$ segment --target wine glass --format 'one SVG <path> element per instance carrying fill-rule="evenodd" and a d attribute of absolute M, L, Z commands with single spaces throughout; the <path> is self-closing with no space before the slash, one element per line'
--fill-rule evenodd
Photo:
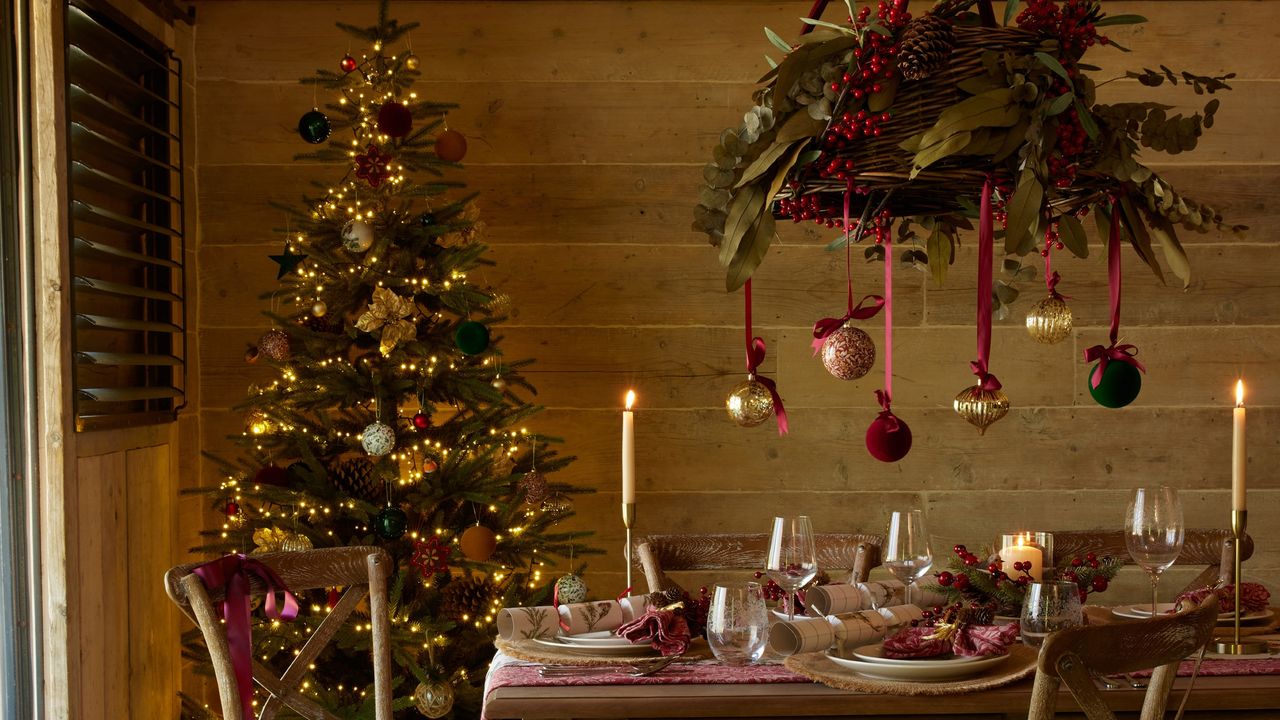
<path fill-rule="evenodd" d="M 1146 570 L 1151 577 L 1152 597 L 1152 617 L 1156 616 L 1158 608 L 1158 586 L 1160 574 L 1172 565 L 1181 552 L 1184 542 L 1184 524 L 1182 507 L 1176 489 L 1167 487 L 1152 488 L 1136 488 L 1128 506 L 1126 522 L 1126 545 L 1131 558 Z"/>
<path fill-rule="evenodd" d="M 890 517 L 884 552 L 884 566 L 900 581 L 907 587 L 904 602 L 910 603 L 912 585 L 931 569 L 933 561 L 929 538 L 925 525 L 923 511 L 919 510 L 894 511 Z"/>
<path fill-rule="evenodd" d="M 794 596 L 796 591 L 816 577 L 818 570 L 816 547 L 813 530 L 808 516 L 775 517 L 766 560 L 765 569 L 770 578 L 786 592 L 789 621 L 794 619 Z"/>
<path fill-rule="evenodd" d="M 1079 588 L 1074 581 L 1059 582 L 1033 582 L 1028 584 L 1020 616 L 1020 632 L 1024 644 L 1038 648 L 1048 635 L 1059 630 L 1082 625 L 1082 611 Z"/>
<path fill-rule="evenodd" d="M 767 640 L 769 625 L 764 595 L 760 584 L 754 582 L 717 584 L 714 589 L 708 612 L 706 629 L 708 644 L 716 658 L 726 665 L 744 665 L 758 662 L 763 654 Z"/>

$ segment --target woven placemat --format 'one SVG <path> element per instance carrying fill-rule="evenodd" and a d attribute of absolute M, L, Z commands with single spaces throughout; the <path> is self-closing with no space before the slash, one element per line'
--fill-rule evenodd
<path fill-rule="evenodd" d="M 604 666 L 638 662 L 651 661 L 660 656 L 655 652 L 644 653 L 640 651 L 633 655 L 620 655 L 596 656 L 568 651 L 560 651 L 554 648 L 528 641 L 509 642 L 497 638 L 494 643 L 498 650 L 513 658 L 520 660 L 545 664 L 592 666 Z M 701 660 L 713 657 L 708 645 L 702 638 L 693 642 L 688 651 L 680 657 L 684 660 Z"/>
<path fill-rule="evenodd" d="M 925 696 L 946 695 L 984 690 L 1006 685 L 1030 676 L 1035 673 L 1038 649 L 1015 643 L 1005 661 L 996 664 L 981 673 L 962 680 L 949 682 L 904 682 L 879 680 L 863 677 L 834 663 L 823 653 L 806 653 L 789 657 L 784 664 L 789 669 L 832 688 L 868 693 L 895 695 L 914 695 Z"/>

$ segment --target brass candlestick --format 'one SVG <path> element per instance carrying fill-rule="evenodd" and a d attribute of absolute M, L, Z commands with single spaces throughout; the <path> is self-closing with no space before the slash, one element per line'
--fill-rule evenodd
<path fill-rule="evenodd" d="M 1267 644 L 1254 641 L 1242 642 L 1240 634 L 1241 611 L 1240 602 L 1242 579 L 1242 541 L 1245 534 L 1247 510 L 1232 510 L 1232 519 L 1231 523 L 1234 557 L 1233 578 L 1235 605 L 1234 631 L 1233 642 L 1218 642 L 1214 644 L 1214 651 L 1220 654 L 1235 655 L 1260 654 L 1267 652 Z"/>
<path fill-rule="evenodd" d="M 626 563 L 626 593 L 629 597 L 633 586 L 632 579 L 632 567 L 633 563 L 632 552 L 632 531 L 636 515 L 636 507 L 634 502 L 622 502 L 622 516 L 625 529 L 625 547 L 624 551 Z"/>

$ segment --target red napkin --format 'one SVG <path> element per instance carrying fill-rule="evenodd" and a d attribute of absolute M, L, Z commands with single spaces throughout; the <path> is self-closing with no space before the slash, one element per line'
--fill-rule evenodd
<path fill-rule="evenodd" d="M 665 656 L 684 654 L 691 642 L 690 630 L 683 615 L 673 610 L 661 610 L 650 606 L 643 615 L 617 629 L 616 634 L 636 643 L 644 643 L 649 644 Z"/>
<path fill-rule="evenodd" d="M 965 656 L 990 656 L 1006 654 L 1010 645 L 1016 642 L 1019 636 L 1019 625 L 1015 623 L 1007 625 L 965 625 L 948 639 L 931 637 L 939 630 L 934 627 L 922 626 L 906 628 L 883 642 L 883 652 L 886 657 L 900 659 L 917 659 L 941 656 L 949 653 Z"/>
<path fill-rule="evenodd" d="M 1241 609 L 1246 613 L 1262 611 L 1267 609 L 1271 593 L 1261 584 L 1245 582 L 1242 586 L 1240 601 Z M 1227 585 L 1216 589 L 1220 603 L 1220 612 L 1229 613 L 1235 609 L 1235 585 Z M 1183 593 L 1177 597 L 1175 604 L 1186 601 L 1198 604 L 1211 594 L 1215 592 L 1214 588 L 1207 587 Z"/>
<path fill-rule="evenodd" d="M 900 659 L 910 659 L 934 657 L 944 655 L 952 651 L 951 643 L 945 640 L 931 637 L 936 632 L 936 628 L 923 626 L 905 628 L 895 635 L 885 639 L 883 643 L 883 653 L 886 657 Z"/>

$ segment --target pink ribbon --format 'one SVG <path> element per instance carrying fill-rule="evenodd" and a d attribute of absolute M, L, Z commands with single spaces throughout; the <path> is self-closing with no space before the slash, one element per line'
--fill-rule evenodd
<path fill-rule="evenodd" d="M 252 710 L 253 685 L 249 587 L 251 576 L 255 576 L 267 586 L 263 610 L 268 618 L 290 621 L 296 618 L 299 609 L 297 599 L 273 570 L 261 562 L 241 554 L 229 554 L 192 569 L 208 590 L 223 590 L 225 595 L 222 605 L 222 615 L 226 625 L 228 644 L 244 717 L 254 718 Z M 283 593 L 283 607 L 277 607 L 276 593 Z"/>
<path fill-rule="evenodd" d="M 979 387 L 985 391 L 994 391 L 1001 388 L 1000 381 L 988 371 L 991 338 L 992 294 L 994 227 L 991 199 L 992 191 L 992 180 L 989 175 L 984 182 L 980 216 L 978 272 L 977 327 L 977 345 L 978 359 L 970 363 L 971 370 L 979 379 Z"/>
<path fill-rule="evenodd" d="M 888 237 L 885 241 L 884 307 L 885 313 L 885 336 L 883 352 L 885 360 L 884 375 L 884 390 L 875 390 L 875 396 L 882 409 L 878 417 L 885 420 L 890 432 L 896 432 L 901 427 L 898 419 L 891 409 L 892 381 L 892 319 L 893 315 L 892 300 L 892 238 Z"/>
<path fill-rule="evenodd" d="M 882 409 L 878 416 L 879 418 L 883 419 L 888 427 L 888 431 L 893 432 L 898 430 L 900 426 L 900 422 L 891 409 L 891 397 L 888 391 L 882 390 L 875 390 L 875 396 Z"/>
<path fill-rule="evenodd" d="M 851 319 L 871 319 L 884 307 L 884 298 L 876 295 L 865 295 L 855 308 L 851 273 L 850 200 L 853 193 L 853 180 L 848 178 L 843 203 L 843 223 L 845 238 L 846 257 L 847 313 L 841 318 L 823 318 L 815 323 L 813 331 L 814 339 L 812 343 L 812 349 L 815 356 L 819 353 L 826 338 L 842 327 Z"/>
<path fill-rule="evenodd" d="M 1117 361 L 1126 363 L 1145 373 L 1145 366 L 1136 359 L 1137 347 L 1131 344 L 1117 344 L 1120 323 L 1121 291 L 1120 207 L 1118 202 L 1112 202 L 1108 244 L 1108 273 L 1110 297 L 1111 320 L 1109 336 L 1111 345 L 1105 347 L 1098 345 L 1092 346 L 1084 351 L 1085 362 L 1098 362 L 1098 366 L 1090 377 L 1090 386 L 1095 389 L 1100 385 L 1106 368 L 1110 361 Z"/>
<path fill-rule="evenodd" d="M 764 386 L 770 392 L 773 403 L 779 434 L 786 435 L 789 430 L 788 422 L 782 399 L 777 391 L 776 382 L 769 378 L 758 375 L 756 370 L 766 357 L 766 344 L 762 338 L 753 336 L 752 331 L 752 321 L 751 278 L 744 284 L 745 310 L 746 361 L 749 376 Z"/>

